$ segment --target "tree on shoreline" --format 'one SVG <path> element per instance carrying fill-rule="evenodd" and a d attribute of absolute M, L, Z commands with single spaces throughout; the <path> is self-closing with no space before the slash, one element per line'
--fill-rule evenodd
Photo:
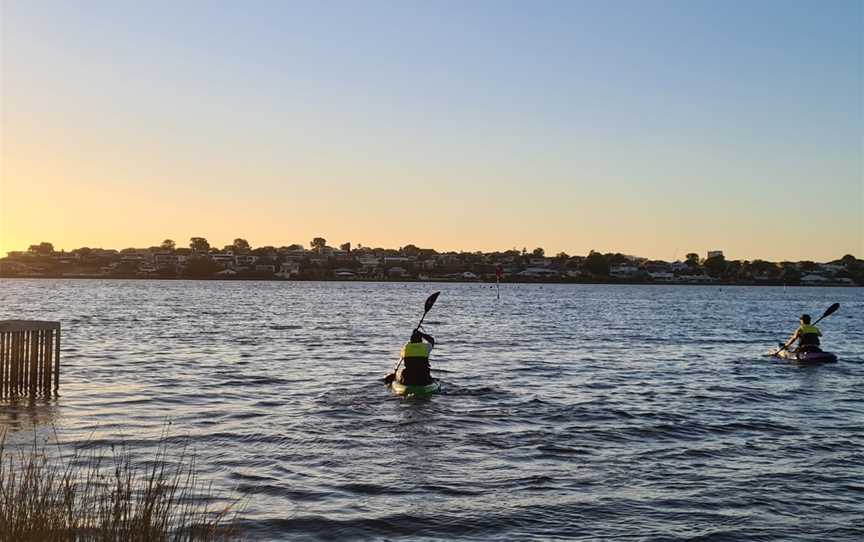
<path fill-rule="evenodd" d="M 706 259 L 703 265 L 707 274 L 714 278 L 722 278 L 725 273 L 726 265 L 726 261 L 724 255 L 719 255 Z"/>
<path fill-rule="evenodd" d="M 207 257 L 199 256 L 188 259 L 183 269 L 183 275 L 192 278 L 209 278 L 221 268 L 217 265 Z"/>
<path fill-rule="evenodd" d="M 242 238 L 236 238 L 233 242 L 232 247 L 234 252 L 238 254 L 244 254 L 250 251 L 251 247 L 247 240 Z"/>
<path fill-rule="evenodd" d="M 190 240 L 190 249 L 195 253 L 208 253 L 210 248 L 209 242 L 205 238 L 201 237 L 192 237 Z"/>
<path fill-rule="evenodd" d="M 591 273 L 598 276 L 609 276 L 610 264 L 608 258 L 604 255 L 598 252 L 592 250 L 586 258 L 584 264 L 584 268 Z"/>
<path fill-rule="evenodd" d="M 52 243 L 48 242 L 42 242 L 37 245 L 29 245 L 28 252 L 36 254 L 45 255 L 49 255 L 54 253 L 54 248 Z"/>

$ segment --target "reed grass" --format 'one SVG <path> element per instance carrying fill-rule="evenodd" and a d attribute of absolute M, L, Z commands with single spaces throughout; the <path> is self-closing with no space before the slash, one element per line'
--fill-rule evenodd
<path fill-rule="evenodd" d="M 214 496 L 211 485 L 203 483 L 197 474 L 194 454 L 189 452 L 188 440 L 176 447 L 170 445 L 164 433 L 153 457 L 148 460 L 135 460 L 126 445 L 78 447 L 65 456 L 59 445 L 51 446 L 34 438 L 34 443 L 14 450 L 7 448 L 5 430 L 0 436 L 0 542 L 60 541 L 187 542 L 233 540 L 237 538 L 235 502 L 220 507 L 213 503 L 224 502 Z"/>

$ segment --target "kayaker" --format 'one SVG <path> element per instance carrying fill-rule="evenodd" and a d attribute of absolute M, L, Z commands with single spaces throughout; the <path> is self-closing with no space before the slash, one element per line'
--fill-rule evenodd
<path fill-rule="evenodd" d="M 397 371 L 396 378 L 399 383 L 406 385 L 427 385 L 433 382 L 430 371 L 429 356 L 434 346 L 435 341 L 433 337 L 420 331 L 419 329 L 414 329 L 409 342 L 404 345 L 401 350 L 402 367 Z"/>
<path fill-rule="evenodd" d="M 799 321 L 800 325 L 787 342 L 782 349 L 788 349 L 797 339 L 798 343 L 797 352 L 820 351 L 820 338 L 822 335 L 821 331 L 815 326 L 811 324 L 811 317 L 807 314 L 802 314 Z"/>

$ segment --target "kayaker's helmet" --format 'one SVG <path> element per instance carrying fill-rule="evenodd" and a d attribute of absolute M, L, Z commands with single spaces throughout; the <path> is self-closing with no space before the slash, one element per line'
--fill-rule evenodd
<path fill-rule="evenodd" d="M 422 336 L 421 332 L 417 329 L 415 329 L 412 333 L 410 340 L 410 342 L 414 343 L 418 343 L 422 342 Z"/>
<path fill-rule="evenodd" d="M 803 324 L 808 325 L 811 323 L 811 319 L 810 315 L 806 314 L 802 314 L 800 318 L 800 320 Z"/>

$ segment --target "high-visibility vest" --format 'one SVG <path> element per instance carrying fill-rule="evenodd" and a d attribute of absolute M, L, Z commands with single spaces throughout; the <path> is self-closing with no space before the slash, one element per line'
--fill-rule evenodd
<path fill-rule="evenodd" d="M 404 345 L 402 349 L 401 355 L 403 359 L 428 359 L 428 348 L 426 344 L 409 342 Z"/>
<path fill-rule="evenodd" d="M 820 345 L 819 337 L 821 333 L 817 327 L 809 324 L 801 324 L 798 330 L 799 344 L 802 345 Z"/>

